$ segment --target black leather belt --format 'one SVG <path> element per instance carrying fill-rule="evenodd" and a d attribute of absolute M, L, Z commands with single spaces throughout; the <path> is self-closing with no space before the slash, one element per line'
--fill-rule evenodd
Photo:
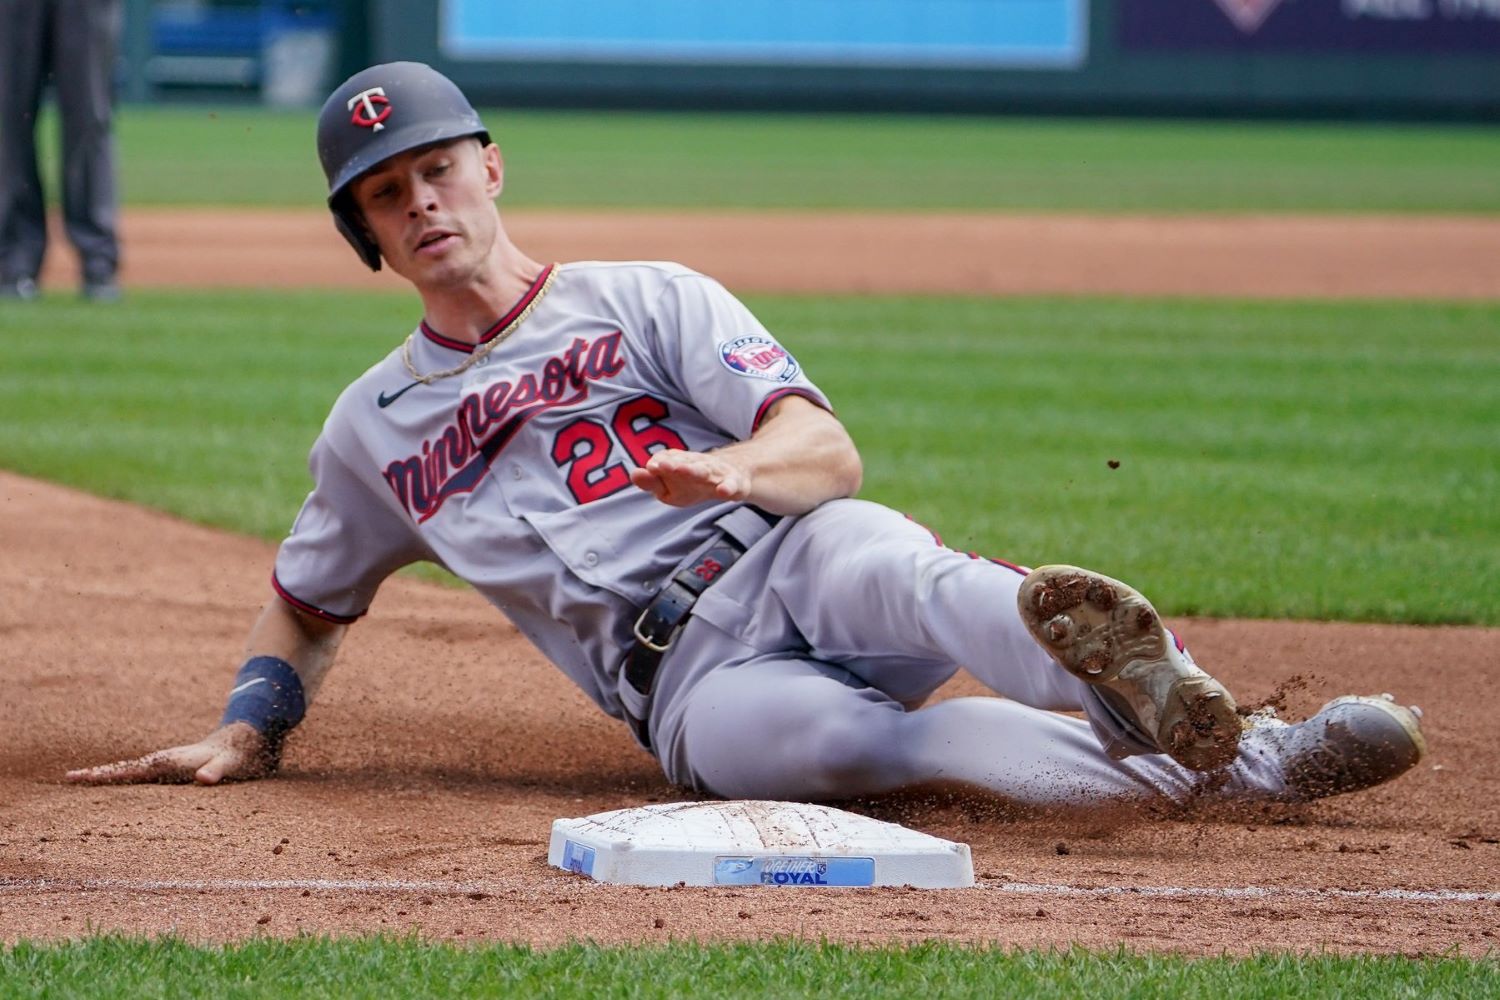
<path fill-rule="evenodd" d="M 650 697 L 661 661 L 701 594 L 727 571 L 748 549 L 727 523 L 727 517 L 719 522 L 725 528 L 712 544 L 680 569 L 640 614 L 633 628 L 635 641 L 626 657 L 623 669 L 625 680 L 642 696 Z M 755 526 L 751 544 L 779 521 L 781 517 L 747 506 L 739 510 L 752 512 L 765 524 Z M 627 715 L 643 747 L 650 748 L 646 719 L 634 719 Z"/>

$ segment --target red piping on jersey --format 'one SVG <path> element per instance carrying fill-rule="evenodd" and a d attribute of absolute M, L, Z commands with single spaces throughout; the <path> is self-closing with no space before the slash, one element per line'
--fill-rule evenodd
<path fill-rule="evenodd" d="M 536 297 L 556 265 L 550 263 L 539 273 L 521 299 L 505 314 L 486 330 L 476 343 L 472 344 L 447 337 L 430 327 L 424 317 L 420 324 L 420 330 L 426 338 L 438 346 L 470 354 L 478 346 L 492 339 L 513 322 L 518 315 L 525 310 Z"/>
<path fill-rule="evenodd" d="M 916 520 L 913 516 L 908 513 L 903 513 L 903 517 L 907 520 L 927 531 L 932 537 L 935 544 L 940 547 L 944 547 L 941 536 L 935 531 L 923 523 Z"/>
<path fill-rule="evenodd" d="M 322 609 L 301 600 L 293 595 L 283 587 L 273 570 L 271 582 L 275 591 L 281 598 L 301 612 L 334 624 L 344 625 L 351 624 L 364 615 L 367 611 L 362 611 L 352 616 L 339 615 Z"/>
<path fill-rule="evenodd" d="M 807 399 L 823 409 L 828 409 L 814 394 L 804 389 L 794 387 L 780 390 L 771 394 L 759 406 L 752 423 L 752 433 L 759 428 L 770 408 L 777 402 L 791 395 L 800 396 Z"/>
<path fill-rule="evenodd" d="M 965 553 L 970 559 L 978 561 L 986 561 L 1006 568 L 1020 575 L 1025 576 L 1031 572 L 1028 568 L 1001 558 L 983 556 L 978 553 L 972 551 Z M 936 545 L 940 547 L 945 547 L 940 536 L 929 527 L 918 521 L 909 514 L 903 514 L 906 519 L 927 531 L 932 537 Z"/>

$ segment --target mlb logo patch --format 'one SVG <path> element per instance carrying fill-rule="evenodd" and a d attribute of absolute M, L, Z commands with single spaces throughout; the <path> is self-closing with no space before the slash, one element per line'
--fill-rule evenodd
<path fill-rule="evenodd" d="M 783 383 L 792 381 L 798 375 L 799 367 L 795 359 L 782 347 L 768 337 L 752 335 L 719 344 L 721 363 L 738 374 Z"/>

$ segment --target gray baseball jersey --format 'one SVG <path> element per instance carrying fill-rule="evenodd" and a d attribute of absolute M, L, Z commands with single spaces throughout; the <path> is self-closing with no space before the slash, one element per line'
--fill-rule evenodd
<path fill-rule="evenodd" d="M 825 397 L 752 314 L 716 282 L 679 265 L 661 263 L 572 263 L 549 268 L 488 336 L 505 336 L 509 323 L 531 310 L 505 345 L 459 375 L 422 384 L 412 379 L 398 349 L 367 371 L 340 396 L 310 454 L 314 486 L 277 558 L 274 581 L 279 594 L 295 606 L 329 620 L 348 623 L 364 613 L 382 579 L 403 565 L 429 559 L 471 583 L 610 715 L 621 715 L 615 682 L 636 614 L 733 504 L 672 508 L 630 484 L 629 469 L 665 447 L 703 451 L 748 437 L 774 401 L 796 393 L 827 406 Z M 423 324 L 411 337 L 411 364 L 422 373 L 452 368 L 471 350 Z"/>
<path fill-rule="evenodd" d="M 930 533 L 885 507 L 859 500 L 834 500 L 801 517 L 783 519 L 707 589 L 661 664 L 652 698 L 643 698 L 620 675 L 638 612 L 739 504 L 670 507 L 630 483 L 629 470 L 663 447 L 702 451 L 749 437 L 774 401 L 790 393 L 829 405 L 792 356 L 720 284 L 681 266 L 662 263 L 576 263 L 549 268 L 484 340 L 504 343 L 461 372 L 428 381 L 414 380 L 399 349 L 364 373 L 338 399 L 309 458 L 315 484 L 276 560 L 274 583 L 282 597 L 303 611 L 340 623 L 362 616 L 383 579 L 404 564 L 430 559 L 473 585 L 610 715 L 647 720 L 652 744 L 669 779 L 734 797 L 818 799 L 866 795 L 937 780 L 960 780 L 1020 801 L 1094 803 L 1157 794 L 1180 800 L 1201 793 L 1203 778 L 1157 753 L 1116 758 L 1143 750 L 1090 687 L 1064 671 L 1032 640 L 1017 612 L 1018 567 L 945 548 Z M 411 368 L 426 375 L 455 368 L 478 351 L 423 324 L 409 340 Z M 1276 794 L 1284 781 L 1276 763 L 1247 753 L 1214 786 L 1225 794 Z M 916 710 L 962 664 L 1002 698 L 958 699 Z"/>

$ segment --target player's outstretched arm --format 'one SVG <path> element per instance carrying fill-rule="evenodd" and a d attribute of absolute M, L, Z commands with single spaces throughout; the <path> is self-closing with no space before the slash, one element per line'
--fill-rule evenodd
<path fill-rule="evenodd" d="M 775 403 L 750 439 L 704 453 L 668 449 L 656 453 L 642 466 L 631 471 L 633 484 L 671 505 L 685 507 L 709 501 L 741 500 L 776 514 L 803 514 L 827 500 L 853 495 L 861 484 L 862 467 L 858 452 L 843 425 L 833 414 L 801 396 L 788 396 Z"/>
<path fill-rule="evenodd" d="M 278 768 L 282 738 L 299 720 L 331 664 L 346 627 L 327 623 L 300 612 L 276 596 L 259 617 L 247 640 L 245 665 L 241 668 L 221 725 L 199 742 L 161 750 L 136 758 L 66 772 L 67 781 L 83 784 L 123 784 L 152 782 L 216 784 L 224 780 L 247 780 L 272 775 Z"/>

